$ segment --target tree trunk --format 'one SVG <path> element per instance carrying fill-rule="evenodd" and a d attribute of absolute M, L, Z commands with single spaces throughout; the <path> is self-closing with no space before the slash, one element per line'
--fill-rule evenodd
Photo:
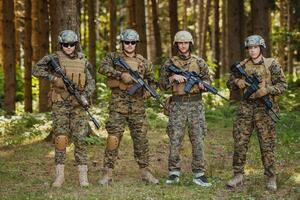
<path fill-rule="evenodd" d="M 200 0 L 201 6 L 200 4 L 200 9 L 203 8 L 203 16 L 202 16 L 198 19 L 203 21 L 199 21 L 200 33 L 199 38 L 200 43 L 199 44 L 199 55 L 205 59 L 206 59 L 206 38 L 207 32 L 208 20 L 209 12 L 210 8 L 211 0 L 206 0 L 206 3 L 204 7 L 204 2 Z M 201 16 L 201 11 L 200 14 Z"/>
<path fill-rule="evenodd" d="M 151 0 L 152 4 L 152 14 L 154 34 L 155 42 L 155 56 L 157 60 L 157 63 L 159 63 L 161 59 L 162 55 L 161 37 L 159 23 L 159 16 L 157 10 L 157 0 Z"/>
<path fill-rule="evenodd" d="M 213 18 L 212 35 L 212 47 L 213 57 L 213 61 L 217 66 L 215 76 L 216 80 L 220 78 L 220 49 L 219 36 L 220 32 L 219 25 L 219 0 L 214 0 L 213 14 Z"/>
<path fill-rule="evenodd" d="M 176 55 L 177 53 L 177 51 L 175 47 L 174 49 L 173 42 L 175 34 L 178 32 L 178 15 L 177 7 L 178 3 L 177 0 L 169 0 L 169 9 L 170 27 L 170 31 L 171 43 L 172 55 Z"/>
<path fill-rule="evenodd" d="M 4 109 L 8 114 L 12 114 L 15 112 L 16 90 L 16 79 L 15 46 L 15 40 L 14 17 L 14 1 L 10 0 L 4 0 L 0 3 L 3 3 L 2 7 L 5 12 L 2 12 L 3 16 L 3 36 L 4 40 L 2 41 L 3 49 L 3 58 L 4 78 Z"/>
<path fill-rule="evenodd" d="M 266 57 L 270 57 L 271 55 L 271 44 L 270 39 L 271 23 L 270 4 L 269 0 L 263 0 L 259 1 L 255 0 L 251 0 L 251 14 L 252 26 L 252 30 L 253 34 L 255 34 L 259 35 L 263 37 L 265 41 L 267 46 L 266 51 Z"/>
<path fill-rule="evenodd" d="M 25 23 L 25 35 L 24 54 L 24 64 L 25 68 L 24 85 L 24 97 L 25 95 L 24 102 L 25 106 L 24 108 L 25 112 L 32 112 L 32 79 L 31 75 L 32 71 L 32 49 L 31 42 L 32 28 L 31 23 Z M 31 0 L 25 0 L 25 21 L 27 22 L 31 22 Z"/>
<path fill-rule="evenodd" d="M 221 74 L 223 75 L 227 73 L 228 73 L 229 66 L 228 59 L 228 17 L 227 19 L 228 2 L 226 1 L 222 1 L 222 38 L 221 58 L 222 67 L 221 70 Z"/>
<path fill-rule="evenodd" d="M 128 5 L 129 21 L 129 27 L 135 29 L 136 29 L 136 4 L 135 0 L 128 0 Z"/>
<path fill-rule="evenodd" d="M 183 29 L 186 30 L 187 30 L 188 22 L 187 12 L 189 1 L 190 0 L 184 0 L 184 5 L 183 20 Z"/>
<path fill-rule="evenodd" d="M 23 2 L 16 0 L 14 0 L 14 6 L 15 20 L 14 18 L 15 24 L 15 41 L 16 45 L 15 49 L 16 61 L 16 66 L 19 67 L 20 67 L 21 63 L 21 49 L 22 31 L 23 33 L 22 24 L 22 20 L 24 9 Z"/>
<path fill-rule="evenodd" d="M 136 30 L 139 34 L 140 38 L 140 41 L 138 45 L 137 46 L 137 52 L 147 58 L 147 44 L 146 27 L 145 8 L 145 4 L 144 0 L 135 0 L 135 4 L 136 22 L 136 26 L 137 24 Z"/>
<path fill-rule="evenodd" d="M 109 5 L 110 21 L 110 50 L 111 52 L 115 52 L 116 50 L 116 44 L 117 28 L 117 20 L 116 13 L 117 15 L 116 6 L 116 0 L 109 0 Z"/>
<path fill-rule="evenodd" d="M 95 4 L 94 0 L 88 0 L 88 7 L 89 25 L 89 60 L 92 66 L 92 69 L 91 74 L 95 81 L 96 81 L 96 36 L 95 17 Z M 95 90 L 92 96 L 92 102 L 95 103 L 96 103 L 97 97 L 96 90 Z"/>
<path fill-rule="evenodd" d="M 244 21 L 244 1 L 228 0 L 228 8 L 227 12 L 228 22 L 228 36 L 228 48 L 228 64 L 231 66 L 235 61 L 239 61 L 243 58 L 242 53 L 244 50 L 244 27 L 243 29 Z M 237 100 L 241 99 L 241 93 L 239 92 L 231 92 L 230 95 L 230 99 Z M 229 69 L 228 67 L 228 71 L 229 73 Z"/>
<path fill-rule="evenodd" d="M 289 34 L 287 44 L 288 50 L 287 62 L 288 68 L 289 79 L 292 80 L 293 80 L 293 53 L 292 40 L 292 36 L 290 35 Z M 288 9 L 288 21 L 287 25 L 288 31 L 290 33 L 294 30 L 293 27 L 293 6 L 290 4 L 287 5 Z"/>

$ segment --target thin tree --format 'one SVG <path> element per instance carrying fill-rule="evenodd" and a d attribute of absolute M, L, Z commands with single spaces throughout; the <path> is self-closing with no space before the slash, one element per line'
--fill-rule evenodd
<path fill-rule="evenodd" d="M 202 10 L 203 10 L 203 16 L 201 16 L 199 18 L 200 35 L 199 36 L 199 55 L 205 59 L 206 59 L 206 38 L 207 34 L 208 20 L 210 8 L 211 0 L 206 0 L 206 2 L 204 6 L 204 1 L 200 0 L 199 0 L 200 6 L 200 10 Z M 200 11 L 200 15 L 201 15 L 201 11 Z"/>
<path fill-rule="evenodd" d="M 219 39 L 220 34 L 219 23 L 219 0 L 214 0 L 213 3 L 213 17 L 212 36 L 212 46 L 213 60 L 214 62 L 217 66 L 215 74 L 215 78 L 218 79 L 220 78 L 220 44 Z"/>
<path fill-rule="evenodd" d="M 161 58 L 162 54 L 161 39 L 160 29 L 159 22 L 159 16 L 157 10 L 157 0 L 151 0 L 152 6 L 152 13 L 153 27 L 155 42 L 155 57 L 157 58 Z"/>
<path fill-rule="evenodd" d="M 117 14 L 116 5 L 117 4 L 116 0 L 109 0 L 109 6 L 110 22 L 110 51 L 112 51 L 112 52 L 116 51 L 116 44 L 117 28 L 117 21 L 116 12 Z"/>
<path fill-rule="evenodd" d="M 137 47 L 137 51 L 142 55 L 145 57 L 147 57 L 147 41 L 146 30 L 146 26 L 145 7 L 145 2 L 140 0 L 135 0 L 135 4 L 136 24 L 136 31 L 138 32 L 140 37 L 140 41 Z"/>
<path fill-rule="evenodd" d="M 32 28 L 31 23 L 25 23 L 25 34 L 24 53 L 24 64 L 25 68 L 24 85 L 24 102 L 25 106 L 24 107 L 25 112 L 32 112 L 32 80 L 31 76 L 32 68 L 32 49 L 31 42 Z M 27 22 L 31 22 L 31 0 L 25 0 L 25 21 Z"/>
<path fill-rule="evenodd" d="M 89 60 L 92 66 L 92 70 L 91 72 L 92 76 L 96 81 L 96 36 L 95 17 L 95 1 L 93 0 L 88 0 L 88 4 L 89 28 Z M 95 103 L 97 98 L 96 90 L 95 90 L 93 95 L 92 96 L 92 102 Z"/>
<path fill-rule="evenodd" d="M 290 80 L 292 80 L 293 70 L 293 57 L 292 36 L 290 35 L 288 37 L 288 42 L 287 44 L 288 50 L 287 62 L 288 66 L 288 72 Z M 287 25 L 288 25 L 287 29 L 290 34 L 293 31 L 294 28 L 293 25 L 293 7 L 289 2 L 288 7 L 288 21 Z"/>
<path fill-rule="evenodd" d="M 2 43 L 3 47 L 3 57 L 4 79 L 4 95 L 5 93 L 4 100 L 4 109 L 8 114 L 12 114 L 15 112 L 16 90 L 16 77 L 15 44 L 15 40 L 14 17 L 14 1 L 8 0 L 2 0 L 2 7 L 5 12 L 2 12 L 3 16 L 3 39 Z"/>
<path fill-rule="evenodd" d="M 169 10 L 170 26 L 170 33 L 171 41 L 172 55 L 176 55 L 177 52 L 175 48 L 173 48 L 173 42 L 175 34 L 178 32 L 178 12 L 177 10 L 178 4 L 177 0 L 169 0 Z"/>

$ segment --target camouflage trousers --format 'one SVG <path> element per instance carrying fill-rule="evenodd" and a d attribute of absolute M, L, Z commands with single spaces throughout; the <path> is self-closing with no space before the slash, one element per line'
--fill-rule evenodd
<path fill-rule="evenodd" d="M 68 136 L 69 140 L 70 138 L 74 144 L 75 150 L 74 148 L 74 153 L 75 161 L 77 165 L 87 165 L 87 145 L 84 138 L 88 135 L 89 128 L 88 127 L 88 120 L 87 115 L 84 110 L 80 107 L 74 107 L 67 101 L 61 101 L 53 104 L 52 108 L 53 130 L 55 134 L 55 136 L 64 135 Z M 60 151 L 56 149 L 55 152 L 55 164 L 64 164 L 66 153 L 65 151 Z"/>
<path fill-rule="evenodd" d="M 204 137 L 206 133 L 205 116 L 204 105 L 203 107 L 202 101 L 178 102 L 171 101 L 170 106 L 170 110 L 169 121 L 167 131 L 170 141 L 168 167 L 169 171 L 180 171 L 180 151 L 181 149 L 186 127 L 187 126 L 189 138 L 192 146 L 192 170 L 194 173 L 205 172 L 204 144 L 203 143 Z"/>
<path fill-rule="evenodd" d="M 252 103 L 242 102 L 239 108 L 236 119 L 234 123 L 233 131 L 234 143 L 233 168 L 235 174 L 238 173 L 244 173 L 244 167 L 246 160 L 246 155 L 248 148 L 249 141 L 253 131 L 256 129 L 257 134 L 259 142 L 261 154 L 261 158 L 264 166 L 265 172 L 264 174 L 270 177 L 271 176 L 275 175 L 275 155 L 274 151 L 275 145 L 275 124 L 267 114 L 264 110 L 264 106 L 257 103 Z"/>
<path fill-rule="evenodd" d="M 106 147 L 105 151 L 104 162 L 104 167 L 109 168 L 114 168 L 114 167 L 118 154 L 119 145 L 123 135 L 126 125 L 128 125 L 130 132 L 131 137 L 133 141 L 134 157 L 140 168 L 144 168 L 149 166 L 149 146 L 147 136 L 147 127 L 145 111 L 144 105 L 144 101 L 142 97 L 136 96 L 129 96 L 126 91 L 117 90 L 113 90 L 109 108 L 109 116 L 108 120 L 106 124 L 106 129 L 109 135 L 118 138 L 118 147 L 112 150 Z"/>

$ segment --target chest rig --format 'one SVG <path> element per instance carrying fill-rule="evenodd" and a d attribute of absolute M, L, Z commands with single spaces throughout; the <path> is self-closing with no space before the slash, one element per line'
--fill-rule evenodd
<path fill-rule="evenodd" d="M 271 77 L 271 73 L 269 69 L 274 59 L 272 58 L 264 58 L 264 56 L 262 62 L 258 64 L 255 64 L 250 60 L 247 59 L 240 64 L 244 64 L 244 66 L 245 72 L 249 75 L 253 75 L 251 74 L 256 73 L 261 80 L 261 86 L 273 85 L 272 84 Z"/>
<path fill-rule="evenodd" d="M 73 82 L 78 90 L 83 91 L 85 87 L 86 80 L 85 65 L 85 60 L 82 56 L 78 58 L 72 59 L 71 59 L 62 52 L 59 51 L 55 53 L 57 54 L 59 60 L 60 66 L 65 72 L 67 77 Z M 60 79 L 52 85 L 52 100 L 53 102 L 65 100 L 69 97 L 69 94 L 62 80 L 63 79 Z"/>
<path fill-rule="evenodd" d="M 200 67 L 198 63 L 198 59 L 196 56 L 192 55 L 190 58 L 185 60 L 177 56 L 172 57 L 171 60 L 176 66 L 186 71 L 190 71 L 191 72 L 193 71 L 197 73 L 200 73 Z M 186 83 L 178 83 L 175 81 L 172 88 L 173 95 L 182 95 L 186 94 L 184 91 L 184 87 Z M 200 91 L 198 85 L 194 85 L 191 90 L 190 93 L 199 93 Z"/>
<path fill-rule="evenodd" d="M 142 56 L 138 54 L 134 57 L 122 56 L 122 57 L 125 61 L 130 67 L 133 71 L 137 71 L 142 78 L 144 78 L 146 69 L 145 62 L 143 56 Z M 111 88 L 118 88 L 122 90 L 126 90 L 133 86 L 134 82 L 129 83 L 125 83 L 121 80 L 118 80 L 113 78 L 109 78 L 107 82 L 107 86 Z M 114 66 L 116 70 L 122 73 L 127 73 L 129 74 L 127 70 L 119 66 Z"/>

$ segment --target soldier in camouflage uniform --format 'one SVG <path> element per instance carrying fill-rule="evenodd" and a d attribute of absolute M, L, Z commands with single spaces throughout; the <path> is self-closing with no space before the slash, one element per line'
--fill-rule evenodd
<path fill-rule="evenodd" d="M 95 82 L 92 78 L 90 71 L 91 71 L 91 66 L 82 53 L 78 52 L 80 46 L 78 37 L 74 31 L 68 30 L 63 30 L 58 37 L 58 51 L 44 57 L 34 66 L 33 75 L 39 78 L 45 79 L 51 81 L 51 90 L 50 97 L 52 104 L 52 111 L 53 129 L 55 136 L 55 152 L 56 174 L 56 178 L 53 184 L 53 187 L 61 187 L 64 181 L 64 165 L 66 153 L 66 149 L 70 136 L 74 144 L 75 148 L 74 153 L 76 164 L 78 166 L 79 176 L 79 181 L 81 186 L 87 186 L 89 185 L 87 177 L 87 144 L 84 142 L 89 130 L 88 117 L 85 111 L 77 102 L 75 98 L 69 94 L 63 82 L 61 77 L 57 75 L 49 64 L 50 57 L 57 61 L 65 72 L 67 76 L 77 87 L 80 91 L 82 95 L 88 99 L 91 95 L 95 88 Z"/>
<path fill-rule="evenodd" d="M 260 35 L 252 35 L 245 39 L 245 45 L 250 57 L 240 63 L 248 75 L 252 75 L 253 73 L 257 73 L 261 80 L 258 91 L 253 94 L 248 100 L 242 100 L 238 110 L 236 119 L 234 123 L 233 131 L 234 143 L 233 167 L 234 175 L 232 179 L 228 181 L 227 185 L 231 187 L 235 187 L 243 182 L 244 167 L 246 160 L 246 155 L 251 135 L 254 129 L 256 130 L 259 141 L 262 159 L 267 179 L 266 185 L 268 189 L 273 191 L 277 190 L 275 168 L 275 155 L 274 151 L 275 143 L 275 123 L 265 111 L 265 107 L 261 101 L 261 97 L 268 95 L 273 104 L 274 108 L 278 113 L 279 110 L 277 100 L 277 96 L 281 95 L 287 88 L 287 84 L 282 69 L 276 60 L 272 58 L 264 58 L 261 51 L 267 47 L 264 40 Z M 231 90 L 241 90 L 245 91 L 249 85 L 244 78 L 236 74 L 232 73 L 227 83 L 228 88 Z"/>
<path fill-rule="evenodd" d="M 139 35 L 135 30 L 127 29 L 120 34 L 122 49 L 122 53 L 110 53 L 105 57 L 100 66 L 99 72 L 107 77 L 107 86 L 111 89 L 112 95 L 109 105 L 109 117 L 106 125 L 106 129 L 108 133 L 107 143 L 105 151 L 103 175 L 99 182 L 100 184 L 104 185 L 110 183 L 112 180 L 112 173 L 118 154 L 119 145 L 127 122 L 133 142 L 134 153 L 134 157 L 141 171 L 141 179 L 146 182 L 157 184 L 158 180 L 153 176 L 149 170 L 149 146 L 147 136 L 147 128 L 144 103 L 149 94 L 142 89 L 139 90 L 131 96 L 128 93 L 128 89 L 134 85 L 134 82 L 129 73 L 121 67 L 114 64 L 114 60 L 120 57 L 124 59 L 131 68 L 133 70 L 138 72 L 150 85 L 154 85 L 152 64 L 143 57 L 135 52 L 136 46 L 139 41 Z"/>
<path fill-rule="evenodd" d="M 199 74 L 203 75 L 203 80 L 208 83 L 210 82 L 208 66 L 203 59 L 195 55 L 192 55 L 191 52 L 194 42 L 191 34 L 187 31 L 180 31 L 175 34 L 173 45 L 177 49 L 178 55 L 167 60 L 161 70 L 160 87 L 166 90 L 172 88 L 172 94 L 169 107 L 169 121 L 167 131 L 170 141 L 170 148 L 168 170 L 169 168 L 169 176 L 165 183 L 170 184 L 179 182 L 180 172 L 181 174 L 180 161 L 180 150 L 184 136 L 185 128 L 187 125 L 190 142 L 191 140 L 193 158 L 192 160 L 193 182 L 198 185 L 207 187 L 211 186 L 205 175 L 205 163 L 203 141 L 206 131 L 204 108 L 202 100 L 202 92 L 204 92 L 204 88 L 202 84 L 194 85 L 189 94 L 184 93 L 184 87 L 186 83 L 186 80 L 184 76 L 174 74 L 167 72 L 166 67 L 173 63 L 178 67 L 184 70 L 193 71 Z"/>

